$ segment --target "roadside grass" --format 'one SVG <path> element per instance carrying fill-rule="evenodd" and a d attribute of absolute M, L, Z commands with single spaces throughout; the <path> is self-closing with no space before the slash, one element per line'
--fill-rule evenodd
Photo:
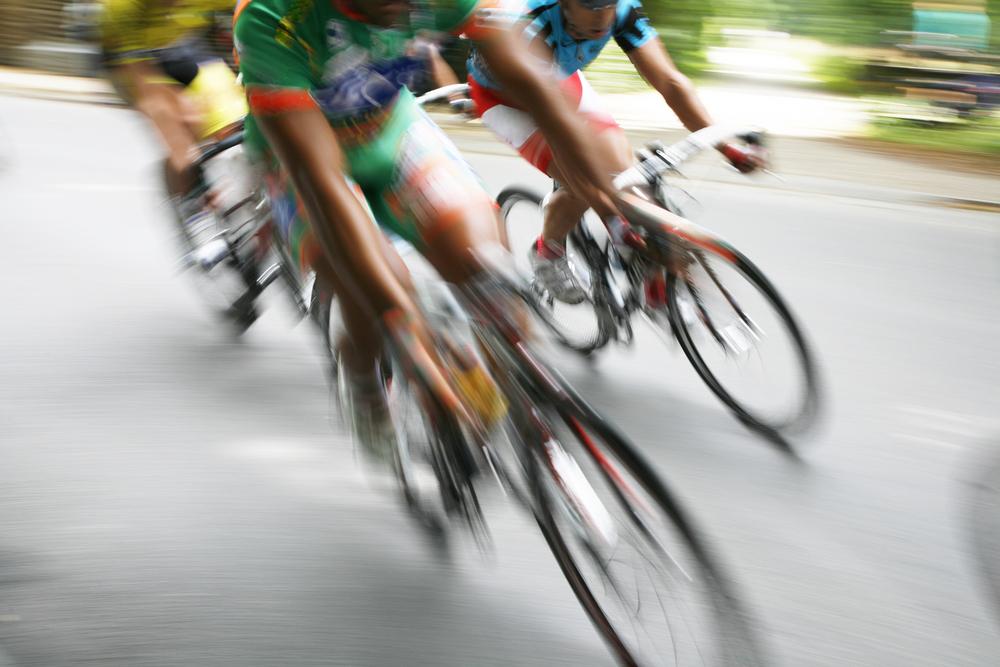
<path fill-rule="evenodd" d="M 987 116 L 966 120 L 942 120 L 941 117 L 913 115 L 903 117 L 887 115 L 876 115 L 871 122 L 867 136 L 874 139 L 940 150 L 1000 155 L 1000 118 L 995 113 Z"/>

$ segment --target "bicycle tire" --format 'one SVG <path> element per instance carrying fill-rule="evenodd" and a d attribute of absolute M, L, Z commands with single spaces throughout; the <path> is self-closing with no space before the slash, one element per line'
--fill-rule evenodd
<path fill-rule="evenodd" d="M 393 345 L 389 344 L 393 373 L 384 379 L 397 399 L 389 402 L 399 439 L 395 450 L 394 470 L 401 493 L 411 513 L 428 532 L 439 541 L 445 541 L 449 517 L 458 518 L 464 523 L 481 548 L 487 549 L 491 539 L 474 483 L 479 471 L 479 463 L 476 456 L 476 445 L 452 409 L 445 406 L 419 373 L 410 378 L 404 369 L 410 367 L 399 356 Z M 400 394 L 406 391 L 403 386 L 415 387 L 417 392 L 409 391 L 412 402 L 421 406 L 417 413 L 426 441 L 422 457 L 433 473 L 436 487 L 433 493 L 441 504 L 437 504 L 428 497 L 433 494 L 420 491 L 414 483 L 415 460 L 409 445 L 410 436 L 407 426 L 399 423 Z"/>
<path fill-rule="evenodd" d="M 529 356 L 518 361 L 516 355 L 531 355 L 525 348 L 513 349 L 492 332 L 480 330 L 480 344 L 489 347 L 491 355 L 510 367 L 497 377 L 510 403 L 510 416 L 524 441 L 522 463 L 530 482 L 535 519 L 574 594 L 612 653 L 624 665 L 659 664 L 642 661 L 623 636 L 626 630 L 612 620 L 569 546 L 569 539 L 557 523 L 555 502 L 545 482 L 545 467 L 541 459 L 546 437 L 538 425 L 539 413 L 550 424 L 554 421 L 575 422 L 599 438 L 605 452 L 612 453 L 631 477 L 645 489 L 657 508 L 658 521 L 672 528 L 691 557 L 703 584 L 718 632 L 713 632 L 712 643 L 725 651 L 719 664 L 763 665 L 762 652 L 740 601 L 690 519 L 658 474 L 618 430 L 581 399 L 557 373 L 540 360 Z"/>
<path fill-rule="evenodd" d="M 558 408 L 563 420 L 577 420 L 583 433 L 588 428 L 604 442 L 602 457 L 612 456 L 619 464 L 616 470 L 638 483 L 657 507 L 654 511 L 679 541 L 678 549 L 688 551 L 689 565 L 699 568 L 693 577 L 702 580 L 694 585 L 704 585 L 702 602 L 711 605 L 712 630 L 711 645 L 696 645 L 693 652 L 683 657 L 675 657 L 676 664 L 685 664 L 696 653 L 711 650 L 720 651 L 715 659 L 705 664 L 756 666 L 766 664 L 743 604 L 712 553 L 696 529 L 693 521 L 649 463 L 616 429 L 577 397 Z M 569 546 L 567 536 L 557 525 L 551 497 L 547 497 L 544 485 L 538 483 L 536 490 L 539 507 L 543 509 L 540 525 L 551 550 L 579 601 L 617 659 L 624 665 L 636 666 L 662 663 L 658 660 L 643 660 L 623 636 L 623 628 L 611 621 L 606 605 L 599 601 L 592 584 L 582 575 L 581 564 Z M 677 558 L 679 551 L 676 547 L 663 555 L 673 560 Z M 628 491 L 618 488 L 619 498 L 624 498 Z M 567 386 L 562 391 L 573 393 Z"/>
<path fill-rule="evenodd" d="M 668 272 L 667 285 L 670 324 L 678 343 L 695 370 L 708 387 L 744 425 L 766 437 L 781 448 L 792 451 L 783 435 L 803 430 L 816 418 L 821 401 L 818 367 L 805 334 L 791 310 L 776 288 L 757 266 L 743 254 L 727 245 L 725 254 L 708 251 L 712 257 L 727 264 L 745 279 L 762 296 L 777 315 L 795 347 L 795 353 L 804 384 L 804 392 L 799 401 L 799 407 L 791 416 L 779 421 L 764 418 L 735 397 L 723 384 L 708 364 L 694 339 L 689 325 L 683 317 L 679 300 L 680 293 L 679 276 L 673 272 Z"/>
<path fill-rule="evenodd" d="M 561 345 L 584 356 L 588 356 L 607 345 L 614 335 L 614 328 L 606 323 L 597 307 L 593 303 L 589 304 L 593 309 L 596 330 L 592 334 L 588 331 L 579 340 L 569 326 L 561 322 L 553 309 L 554 304 L 550 302 L 547 308 L 540 309 L 539 314 L 548 329 L 554 334 Z M 543 199 L 540 195 L 528 189 L 517 187 L 510 187 L 501 191 L 497 197 L 497 202 L 504 222 L 506 237 L 510 239 L 511 229 L 509 221 L 510 213 L 518 202 L 522 202 L 540 209 Z M 571 248 L 578 242 L 576 236 L 571 234 L 567 241 Z M 599 301 L 596 288 L 591 295 L 591 302 Z M 509 248 L 514 253 L 528 250 L 520 248 Z M 593 272 L 595 267 L 590 266 L 588 261 L 588 268 Z"/>
<path fill-rule="evenodd" d="M 209 269 L 191 259 L 200 247 L 185 221 L 184 213 L 172 202 L 169 216 L 183 257 L 189 261 L 188 267 L 194 272 L 195 287 L 206 306 L 217 315 L 233 325 L 237 334 L 242 334 L 256 321 L 259 315 L 255 304 L 261 292 L 257 279 L 260 273 L 255 259 L 242 257 L 227 232 L 222 234 L 227 250 L 225 256 Z M 204 150 L 202 160 L 206 161 L 222 151 L 210 146 Z M 210 215 L 219 223 L 217 213 L 205 210 L 205 214 Z M 224 284 L 238 282 L 238 286 Z M 203 184 L 197 187 L 206 188 Z"/>

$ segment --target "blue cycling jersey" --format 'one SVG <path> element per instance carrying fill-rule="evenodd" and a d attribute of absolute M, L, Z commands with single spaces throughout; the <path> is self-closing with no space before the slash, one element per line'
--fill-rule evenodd
<path fill-rule="evenodd" d="M 621 49 L 626 53 L 641 46 L 657 35 L 643 12 L 640 0 L 618 0 L 615 20 L 611 29 L 600 38 L 591 40 L 576 40 L 567 33 L 562 12 L 558 0 L 528 0 L 523 10 L 526 20 L 531 19 L 523 33 L 529 40 L 542 39 L 553 51 L 561 76 L 565 77 L 587 67 L 601 52 L 612 36 Z M 467 62 L 468 71 L 475 81 L 481 85 L 495 89 L 499 88 L 477 51 L 473 50 Z"/>

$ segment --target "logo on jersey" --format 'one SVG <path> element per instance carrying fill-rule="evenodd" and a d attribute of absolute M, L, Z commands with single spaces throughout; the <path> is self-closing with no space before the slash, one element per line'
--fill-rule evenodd
<path fill-rule="evenodd" d="M 350 44 L 348 36 L 348 32 L 346 24 L 342 21 L 335 19 L 331 19 L 326 26 L 326 34 L 328 49 L 334 53 L 345 48 Z"/>
<path fill-rule="evenodd" d="M 323 88 L 313 92 L 313 96 L 326 114 L 335 118 L 359 115 L 382 108 L 394 100 L 402 87 L 412 87 L 426 71 L 426 62 L 420 59 L 406 56 L 390 60 L 361 63 L 350 69 L 340 72 L 335 78 L 327 80 Z"/>

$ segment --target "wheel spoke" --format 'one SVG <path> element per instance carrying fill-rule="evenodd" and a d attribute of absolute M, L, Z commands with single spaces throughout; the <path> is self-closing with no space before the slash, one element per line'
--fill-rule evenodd
<path fill-rule="evenodd" d="M 706 384 L 744 423 L 771 435 L 782 428 L 807 424 L 817 403 L 818 387 L 815 366 L 801 330 L 777 292 L 748 260 L 737 253 L 732 261 L 695 247 L 688 254 L 693 258 L 682 275 L 672 275 L 668 292 L 675 331 L 682 349 Z M 689 301 L 698 318 L 686 318 L 683 310 Z"/>

